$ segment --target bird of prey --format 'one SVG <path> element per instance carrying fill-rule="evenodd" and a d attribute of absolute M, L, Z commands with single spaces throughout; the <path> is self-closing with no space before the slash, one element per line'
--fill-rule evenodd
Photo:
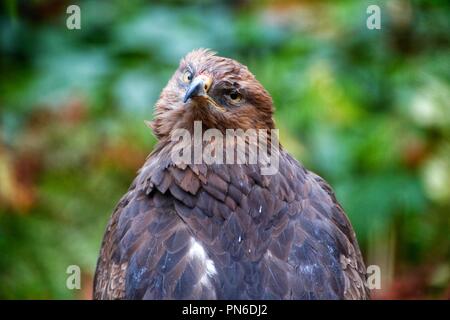
<path fill-rule="evenodd" d="M 207 163 L 198 160 L 191 163 L 177 163 L 172 155 L 178 141 L 173 138 L 173 132 L 180 129 L 193 133 L 196 121 L 201 121 L 203 132 L 212 128 L 224 133 L 228 130 L 274 129 L 272 98 L 247 67 L 232 59 L 221 57 L 207 49 L 198 49 L 185 56 L 156 103 L 154 120 L 150 124 L 158 142 L 127 192 L 118 203 L 107 226 L 96 268 L 93 293 L 95 299 L 369 299 L 369 291 L 366 284 L 366 270 L 352 226 L 329 185 L 321 177 L 306 169 L 280 146 L 278 153 L 278 171 L 273 174 L 262 174 L 261 163 Z"/>

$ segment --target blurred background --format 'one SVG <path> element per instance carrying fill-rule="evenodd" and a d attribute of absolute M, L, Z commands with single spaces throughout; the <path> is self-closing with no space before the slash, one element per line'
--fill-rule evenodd
<path fill-rule="evenodd" d="M 103 233 L 111 212 L 156 142 L 143 120 L 151 120 L 154 105 L 160 92 L 177 67 L 181 57 L 194 48 L 207 47 L 245 63 L 274 97 L 281 142 L 296 158 L 330 182 L 354 225 L 367 265 L 379 264 L 382 274 L 382 289 L 373 291 L 374 297 L 383 299 L 450 298 L 450 25 L 450 6 L 444 1 L 218 1 L 60 1 L 28 1 L 4 0 L 0 17 L 0 299 L 91 299 L 93 274 Z M 66 289 L 66 270 L 69 265 L 79 265 L 82 272 L 81 290 Z M 81 30 L 68 30 L 66 9 L 72 3 L 81 7 Z M 366 9 L 372 3 L 381 7 L 381 30 L 368 30 Z"/>

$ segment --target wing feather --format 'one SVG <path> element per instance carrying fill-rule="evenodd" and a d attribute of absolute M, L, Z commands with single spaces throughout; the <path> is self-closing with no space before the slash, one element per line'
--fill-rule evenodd
<path fill-rule="evenodd" d="M 173 165 L 168 157 L 169 152 L 163 148 L 149 158 L 127 193 L 120 201 L 109 222 L 102 245 L 95 278 L 94 295 L 96 299 L 328 299 L 361 299 L 369 297 L 365 282 L 365 268 L 352 226 L 329 185 L 320 177 L 306 170 L 286 152 L 281 152 L 278 175 L 262 176 L 257 165 Z"/>

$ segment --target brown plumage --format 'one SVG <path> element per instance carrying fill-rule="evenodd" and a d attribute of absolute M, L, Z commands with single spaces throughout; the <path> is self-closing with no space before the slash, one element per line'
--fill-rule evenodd
<path fill-rule="evenodd" d="M 246 67 L 233 60 L 220 57 L 207 50 L 197 50 L 187 55 L 163 91 L 156 105 L 156 115 L 151 127 L 160 141 L 117 206 L 109 222 L 103 241 L 94 281 L 94 298 L 99 299 L 367 299 L 369 295 L 365 282 L 365 268 L 355 236 L 350 223 L 329 185 L 320 177 L 307 170 L 281 148 L 279 152 L 279 171 L 273 175 L 261 175 L 259 164 L 177 164 L 171 159 L 171 152 L 176 142 L 171 140 L 171 133 L 176 129 L 194 130 L 194 121 L 202 121 L 203 129 L 216 128 L 222 132 L 228 129 L 274 129 L 272 98 Z M 192 88 L 200 82 L 203 87 Z"/>

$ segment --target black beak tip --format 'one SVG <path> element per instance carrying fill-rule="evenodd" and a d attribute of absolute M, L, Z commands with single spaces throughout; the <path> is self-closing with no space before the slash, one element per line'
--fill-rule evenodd
<path fill-rule="evenodd" d="M 194 80 L 191 84 L 187 90 L 183 99 L 184 104 L 185 103 L 192 97 L 197 96 L 203 87 L 203 82 L 199 80 Z"/>

